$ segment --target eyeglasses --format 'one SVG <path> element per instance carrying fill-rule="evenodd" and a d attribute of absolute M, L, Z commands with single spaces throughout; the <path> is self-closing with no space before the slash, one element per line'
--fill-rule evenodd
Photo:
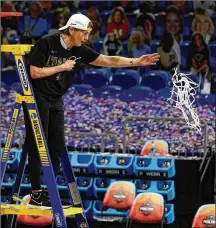
<path fill-rule="evenodd" d="M 73 28 L 77 31 L 81 31 L 84 36 L 85 36 L 89 35 L 91 30 L 89 31 L 88 29 L 87 31 L 75 28 Z"/>

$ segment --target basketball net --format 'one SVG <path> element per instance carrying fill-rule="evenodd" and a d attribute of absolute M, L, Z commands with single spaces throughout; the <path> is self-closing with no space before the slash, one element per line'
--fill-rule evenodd
<path fill-rule="evenodd" d="M 186 76 L 190 74 L 178 73 L 178 68 L 175 68 L 175 72 L 172 78 L 173 86 L 171 93 L 171 97 L 167 99 L 170 101 L 174 101 L 174 103 L 175 107 L 181 110 L 185 120 L 189 128 L 197 130 L 201 135 L 201 130 L 199 118 L 192 106 L 195 100 L 196 90 L 196 89 L 200 86 L 188 77 Z"/>

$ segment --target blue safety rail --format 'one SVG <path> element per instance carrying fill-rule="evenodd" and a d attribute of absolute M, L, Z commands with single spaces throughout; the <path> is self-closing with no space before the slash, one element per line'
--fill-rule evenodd
<path fill-rule="evenodd" d="M 119 181 L 127 181 L 132 182 L 132 180 L 126 179 L 121 179 L 123 178 L 118 179 L 110 178 L 94 178 L 93 184 L 93 188 L 94 196 L 95 197 L 98 199 L 99 198 L 103 198 L 110 185 L 114 182 Z"/>
<path fill-rule="evenodd" d="M 103 202 L 98 200 L 95 200 L 93 203 L 93 216 L 110 216 L 127 217 L 129 214 L 129 210 L 124 211 L 122 210 L 118 210 L 110 208 L 104 208 L 102 212 L 103 204 Z"/>
<path fill-rule="evenodd" d="M 94 166 L 93 162 L 94 158 L 94 154 L 92 153 L 70 153 L 71 159 L 70 159 L 72 167 L 73 165 L 73 170 L 75 174 L 93 174 L 94 170 Z"/>
<path fill-rule="evenodd" d="M 17 171 L 17 170 L 19 166 L 20 158 L 20 154 L 21 153 L 17 152 L 17 150 L 11 149 L 9 153 L 9 155 L 6 167 L 6 172 Z"/>
<path fill-rule="evenodd" d="M 170 180 L 157 181 L 145 180 L 135 180 L 135 185 L 137 189 L 137 193 L 139 194 L 140 193 L 151 192 L 158 193 L 162 195 L 166 198 L 167 201 L 173 200 L 175 198 L 175 194 L 174 181 Z"/>
<path fill-rule="evenodd" d="M 175 220 L 174 205 L 175 204 L 165 204 L 165 223 L 168 224 L 172 224 Z"/>
<path fill-rule="evenodd" d="M 127 176 L 131 176 L 133 173 L 133 164 L 134 158 L 133 156 L 125 155 L 120 155 L 96 154 L 94 160 L 94 164 L 95 174 L 100 175 L 110 175 Z"/>
<path fill-rule="evenodd" d="M 157 178 L 164 178 L 162 179 L 169 178 L 173 178 L 171 177 L 175 176 L 175 162 L 173 158 L 161 157 L 151 157 L 137 156 L 135 157 L 134 166 L 134 171 L 135 175 L 140 177 Z"/>
<path fill-rule="evenodd" d="M 15 182 L 16 174 L 14 173 L 5 173 L 3 180 L 2 187 L 5 188 L 12 188 Z"/>

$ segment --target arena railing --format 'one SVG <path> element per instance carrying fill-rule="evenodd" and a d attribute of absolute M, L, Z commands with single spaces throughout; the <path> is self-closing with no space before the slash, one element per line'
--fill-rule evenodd
<path fill-rule="evenodd" d="M 127 141 L 128 129 L 127 124 L 129 124 L 132 122 L 141 121 L 145 122 L 146 121 L 150 122 L 157 121 L 161 121 L 165 122 L 172 121 L 178 122 L 176 121 L 186 121 L 182 118 L 166 117 L 151 117 L 135 116 L 131 116 L 133 115 L 126 117 L 123 121 L 123 153 L 127 153 L 127 144 L 129 141 L 129 137 Z M 208 138 L 208 127 L 207 123 L 204 119 L 200 119 L 200 123 L 203 128 L 203 130 L 202 134 L 204 138 L 204 150 L 203 157 L 205 157 L 207 156 Z M 164 136 L 160 137 L 162 139 L 163 137 Z"/>
<path fill-rule="evenodd" d="M 101 138 L 100 148 L 100 152 L 104 153 L 106 149 L 106 145 L 105 144 L 106 138 L 114 139 L 115 145 L 115 153 L 118 153 L 119 151 L 118 140 L 117 135 L 109 133 L 98 133 L 82 132 L 69 132 L 65 134 L 67 135 L 66 136 L 83 137 L 91 138 L 92 137 L 96 137 Z M 88 151 L 91 151 L 92 149 L 90 145 L 88 143 Z M 83 146 L 80 148 L 82 153 L 84 150 Z"/>

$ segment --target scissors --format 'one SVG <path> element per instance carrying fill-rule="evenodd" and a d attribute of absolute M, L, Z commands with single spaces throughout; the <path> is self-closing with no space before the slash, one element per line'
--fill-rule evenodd
<path fill-rule="evenodd" d="M 71 60 L 75 61 L 79 59 L 81 59 L 81 57 L 76 58 L 78 57 L 75 56 L 72 56 L 67 60 Z"/>

